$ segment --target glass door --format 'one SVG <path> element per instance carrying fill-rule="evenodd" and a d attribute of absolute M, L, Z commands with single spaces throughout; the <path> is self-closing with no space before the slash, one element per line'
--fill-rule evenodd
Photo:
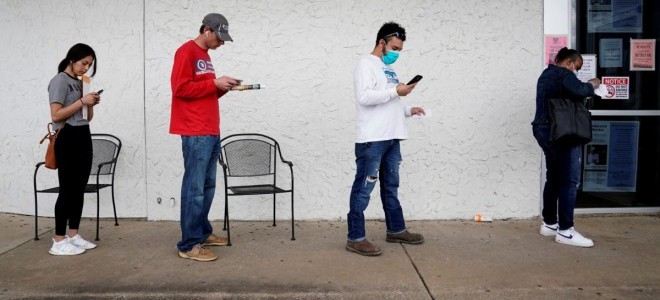
<path fill-rule="evenodd" d="M 597 96 L 589 101 L 593 116 L 593 142 L 584 146 L 583 161 L 583 179 L 575 207 L 586 209 L 591 212 L 657 211 L 660 206 L 660 79 L 656 64 L 657 54 L 656 40 L 660 35 L 660 1 L 650 0 L 574 0 L 572 5 L 575 10 L 574 36 L 575 48 L 588 58 L 596 75 L 603 83 L 604 92 L 602 97 Z"/>

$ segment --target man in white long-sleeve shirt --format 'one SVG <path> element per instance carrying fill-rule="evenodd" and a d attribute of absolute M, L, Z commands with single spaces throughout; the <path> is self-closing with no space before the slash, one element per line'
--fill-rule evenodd
<path fill-rule="evenodd" d="M 360 58 L 354 71 L 354 83 L 357 117 L 355 150 L 357 170 L 350 197 L 350 210 L 347 217 L 348 231 L 346 250 L 368 256 L 380 255 L 381 251 L 379 247 L 370 243 L 366 238 L 364 212 L 368 205 L 371 192 L 375 186 L 376 182 L 380 182 L 380 189 L 387 229 L 386 242 L 420 244 L 425 241 L 421 234 L 410 233 L 406 229 L 401 206 L 397 195 L 399 183 L 399 166 L 401 157 L 399 141 L 409 138 L 404 119 L 413 115 L 424 114 L 422 107 L 411 107 L 404 104 L 399 97 L 409 95 L 417 83 L 407 85 L 399 82 L 397 75 L 391 66 L 397 59 L 405 41 L 405 29 L 395 22 L 383 24 L 377 35 L 376 45 L 371 53 Z"/>

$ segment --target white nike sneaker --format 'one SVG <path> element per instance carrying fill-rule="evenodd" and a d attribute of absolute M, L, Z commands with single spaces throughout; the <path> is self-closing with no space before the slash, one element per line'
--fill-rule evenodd
<path fill-rule="evenodd" d="M 559 243 L 580 247 L 592 247 L 595 245 L 591 239 L 586 238 L 576 231 L 575 232 L 574 226 L 566 230 L 557 230 L 557 233 L 555 237 L 555 241 Z"/>
<path fill-rule="evenodd" d="M 84 239 L 78 234 L 77 234 L 73 237 L 68 237 L 67 235 L 66 240 L 70 243 L 75 246 L 86 250 L 93 249 L 97 247 L 97 245 L 88 241 Z"/>
<path fill-rule="evenodd" d="M 557 223 L 550 225 L 549 225 L 544 222 L 543 221 L 540 230 L 540 234 L 544 236 L 555 236 L 557 232 L 558 228 L 558 224 Z"/>
<path fill-rule="evenodd" d="M 67 239 L 57 242 L 53 239 L 53 246 L 49 249 L 49 253 L 52 255 L 62 256 L 67 255 L 77 255 L 81 254 L 85 252 L 85 249 L 80 248 L 70 243 Z"/>

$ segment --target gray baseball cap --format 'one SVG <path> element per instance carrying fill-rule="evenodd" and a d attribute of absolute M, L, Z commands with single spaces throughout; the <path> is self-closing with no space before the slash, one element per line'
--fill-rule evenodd
<path fill-rule="evenodd" d="M 202 24 L 212 29 L 216 34 L 218 38 L 224 41 L 228 41 L 233 42 L 233 40 L 230 36 L 228 32 L 228 22 L 226 18 L 222 15 L 217 13 L 210 13 L 204 17 Z"/>

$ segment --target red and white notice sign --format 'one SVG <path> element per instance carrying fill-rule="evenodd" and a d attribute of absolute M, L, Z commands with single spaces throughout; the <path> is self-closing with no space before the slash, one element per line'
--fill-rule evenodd
<path fill-rule="evenodd" d="M 629 77 L 602 77 L 602 85 L 604 85 L 607 90 L 607 94 L 601 98 L 606 99 L 629 99 L 629 81 L 630 83 Z"/>

